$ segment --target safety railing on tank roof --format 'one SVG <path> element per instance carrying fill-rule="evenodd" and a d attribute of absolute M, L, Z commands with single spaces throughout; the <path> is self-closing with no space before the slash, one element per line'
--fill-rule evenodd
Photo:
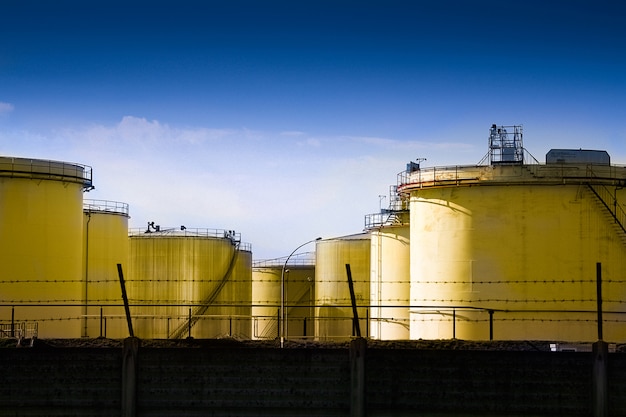
<path fill-rule="evenodd" d="M 309 251 L 311 252 L 304 252 L 295 254 L 289 258 L 287 266 L 315 266 L 315 252 Z M 287 259 L 286 255 L 285 257 L 257 260 L 253 261 L 252 266 L 255 267 L 282 267 Z"/>
<path fill-rule="evenodd" d="M 14 177 L 29 177 L 66 180 L 69 179 L 83 184 L 83 189 L 88 190 L 93 189 L 92 172 L 92 167 L 82 164 L 48 160 L 33 159 L 9 157 L 0 157 L 0 175 Z"/>
<path fill-rule="evenodd" d="M 503 172 L 497 168 L 506 165 L 499 164 L 495 165 L 461 165 L 423 168 L 412 171 L 403 171 L 397 174 L 398 192 L 403 194 L 403 188 L 410 185 L 420 187 L 449 186 L 487 182 L 559 183 L 578 183 L 583 182 L 606 183 L 624 186 L 626 182 L 626 171 L 624 167 L 613 165 L 567 164 L 510 164 L 518 169 Z"/>
<path fill-rule="evenodd" d="M 114 201 L 104 200 L 88 199 L 84 199 L 83 204 L 83 211 L 92 211 L 101 212 L 116 213 L 123 214 L 129 216 L 129 205 L 126 203 Z"/>
<path fill-rule="evenodd" d="M 237 244 L 239 250 L 244 251 L 252 251 L 251 243 L 241 242 L 241 234 L 233 230 L 202 228 L 187 228 L 186 226 L 172 227 L 162 227 L 158 225 L 154 226 L 150 226 L 146 228 L 129 228 L 129 236 L 136 237 L 148 237 L 152 235 L 179 237 L 200 237 L 221 238 L 228 239 L 235 244 Z"/>

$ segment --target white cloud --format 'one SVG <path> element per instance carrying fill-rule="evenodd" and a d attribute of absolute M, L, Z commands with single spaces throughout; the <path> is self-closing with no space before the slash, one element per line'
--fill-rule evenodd
<path fill-rule="evenodd" d="M 14 105 L 10 103 L 4 102 L 0 102 L 0 114 L 12 112 L 14 109 Z"/>
<path fill-rule="evenodd" d="M 176 227 L 183 224 L 189 227 L 234 229 L 241 232 L 243 240 L 252 244 L 254 258 L 266 258 L 284 256 L 300 243 L 316 236 L 332 237 L 361 232 L 364 215 L 378 210 L 378 194 L 385 194 L 407 162 L 401 141 L 334 137 L 314 137 L 302 132 L 289 135 L 241 128 L 223 129 L 172 126 L 157 120 L 126 116 L 116 124 L 73 127 L 59 132 L 52 138 L 37 138 L 39 158 L 65 160 L 93 166 L 95 189 L 84 197 L 125 202 L 130 206 L 130 227 L 144 227 L 147 222 L 154 221 L 165 227 Z"/>

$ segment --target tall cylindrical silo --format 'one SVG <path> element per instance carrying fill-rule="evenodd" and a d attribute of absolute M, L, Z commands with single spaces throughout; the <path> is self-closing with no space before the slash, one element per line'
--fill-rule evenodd
<path fill-rule="evenodd" d="M 252 272 L 253 281 L 252 285 L 253 303 L 252 313 L 253 317 L 253 337 L 257 339 L 274 339 L 280 336 L 280 324 L 281 290 L 284 286 L 285 322 L 285 338 L 290 339 L 310 338 L 314 336 L 314 310 L 315 260 L 312 253 L 295 254 L 290 258 L 279 258 L 268 260 L 255 261 Z"/>
<path fill-rule="evenodd" d="M 346 265 L 350 265 L 350 269 L 357 306 L 361 335 L 365 337 L 369 335 L 370 275 L 370 258 L 371 244 L 369 232 L 355 235 L 322 240 L 316 243 L 315 297 L 316 315 L 316 337 L 321 340 L 344 339 L 357 335 L 354 327 L 351 299 Z"/>
<path fill-rule="evenodd" d="M 38 337 L 80 337 L 83 294 L 82 247 L 82 215 L 83 191 L 92 187 L 91 168 L 85 165 L 56 161 L 8 157 L 0 157 L 0 233 L 2 237 L 0 256 L 3 272 L 1 299 L 1 317 L 4 322 L 10 321 L 38 327 Z"/>
<path fill-rule="evenodd" d="M 170 229 L 157 227 L 157 230 L 133 230 L 129 235 L 130 255 L 127 279 L 127 290 L 134 323 L 135 334 L 140 337 L 163 338 L 182 338 L 190 336 L 198 338 L 211 338 L 227 336 L 249 338 L 251 334 L 251 266 L 252 262 L 250 245 L 240 241 L 240 235 L 231 231 L 207 229 Z"/>
<path fill-rule="evenodd" d="M 126 314 L 123 307 L 122 293 L 117 268 L 117 263 L 128 268 L 129 241 L 128 234 L 128 225 L 129 213 L 128 204 L 114 201 L 85 199 L 83 206 L 83 245 L 84 297 L 85 303 L 82 330 L 82 337 L 96 337 L 121 338 L 128 337 L 128 328 L 125 321 L 118 319 Z"/>
<path fill-rule="evenodd" d="M 371 338 L 382 340 L 401 340 L 410 338 L 409 326 L 410 284 L 410 227 L 407 220 L 405 224 L 394 225 L 392 224 L 382 225 L 370 231 L 371 237 L 370 328 Z"/>
<path fill-rule="evenodd" d="M 602 164 L 577 163 L 515 164 L 493 164 L 489 166 L 458 166 L 424 169 L 408 174 L 401 190 L 410 194 L 411 234 L 411 338 L 516 339 L 592 341 L 597 339 L 596 268 L 601 263 L 603 280 L 604 340 L 623 341 L 626 335 L 621 313 L 626 293 L 622 284 L 626 261 L 626 235 L 624 209 L 626 202 L 626 168 Z"/>

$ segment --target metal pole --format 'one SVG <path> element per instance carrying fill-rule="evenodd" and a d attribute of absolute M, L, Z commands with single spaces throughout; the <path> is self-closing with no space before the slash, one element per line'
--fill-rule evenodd
<path fill-rule="evenodd" d="M 488 310 L 489 316 L 489 340 L 492 341 L 493 339 L 493 318 L 494 310 Z"/>
<path fill-rule="evenodd" d="M 452 322 L 453 328 L 453 339 L 456 339 L 456 309 L 453 309 L 453 324 Z"/>
<path fill-rule="evenodd" d="M 100 310 L 100 336 L 102 339 L 103 335 L 103 308 L 101 305 Z"/>
<path fill-rule="evenodd" d="M 12 306 L 11 321 L 11 336 L 12 338 L 15 337 L 15 308 L 16 307 Z"/>
<path fill-rule="evenodd" d="M 352 278 L 350 264 L 345 264 L 346 271 L 348 280 L 350 294 L 353 314 L 353 331 L 356 330 L 356 336 L 361 339 L 361 334 L 357 308 L 356 304 L 356 300 L 354 291 Z"/>
<path fill-rule="evenodd" d="M 306 245 L 315 241 L 319 241 L 323 238 L 319 237 L 318 238 L 308 241 L 302 244 L 292 251 L 292 252 L 286 259 L 281 272 L 281 293 L 280 295 L 281 301 L 279 327 L 280 347 L 283 348 L 284 346 L 284 342 L 286 329 L 285 316 L 286 318 L 285 303 L 285 271 L 287 264 L 289 260 L 294 254 L 297 250 Z"/>
<path fill-rule="evenodd" d="M 188 338 L 191 338 L 191 326 L 192 328 L 191 322 L 192 314 L 191 307 L 189 308 L 188 317 Z"/>
<path fill-rule="evenodd" d="M 122 297 L 124 302 L 125 310 L 129 332 L 130 337 L 134 337 L 134 335 L 131 318 L 128 299 L 126 291 L 125 285 L 122 268 L 122 264 L 117 264 L 118 274 L 120 282 L 122 293 Z"/>
<path fill-rule="evenodd" d="M 602 305 L 602 278 L 601 263 L 598 262 L 596 265 L 597 285 L 597 320 L 598 340 L 603 341 L 603 328 Z"/>

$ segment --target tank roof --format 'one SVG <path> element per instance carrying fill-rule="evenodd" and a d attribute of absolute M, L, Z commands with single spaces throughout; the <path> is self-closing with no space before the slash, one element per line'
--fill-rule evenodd
<path fill-rule="evenodd" d="M 0 176 L 6 176 L 14 178 L 32 178 L 48 180 L 72 182 L 82 184 L 83 188 L 88 191 L 94 188 L 92 182 L 92 168 L 86 165 L 59 161 L 25 158 L 4 156 L 0 156 Z"/>

